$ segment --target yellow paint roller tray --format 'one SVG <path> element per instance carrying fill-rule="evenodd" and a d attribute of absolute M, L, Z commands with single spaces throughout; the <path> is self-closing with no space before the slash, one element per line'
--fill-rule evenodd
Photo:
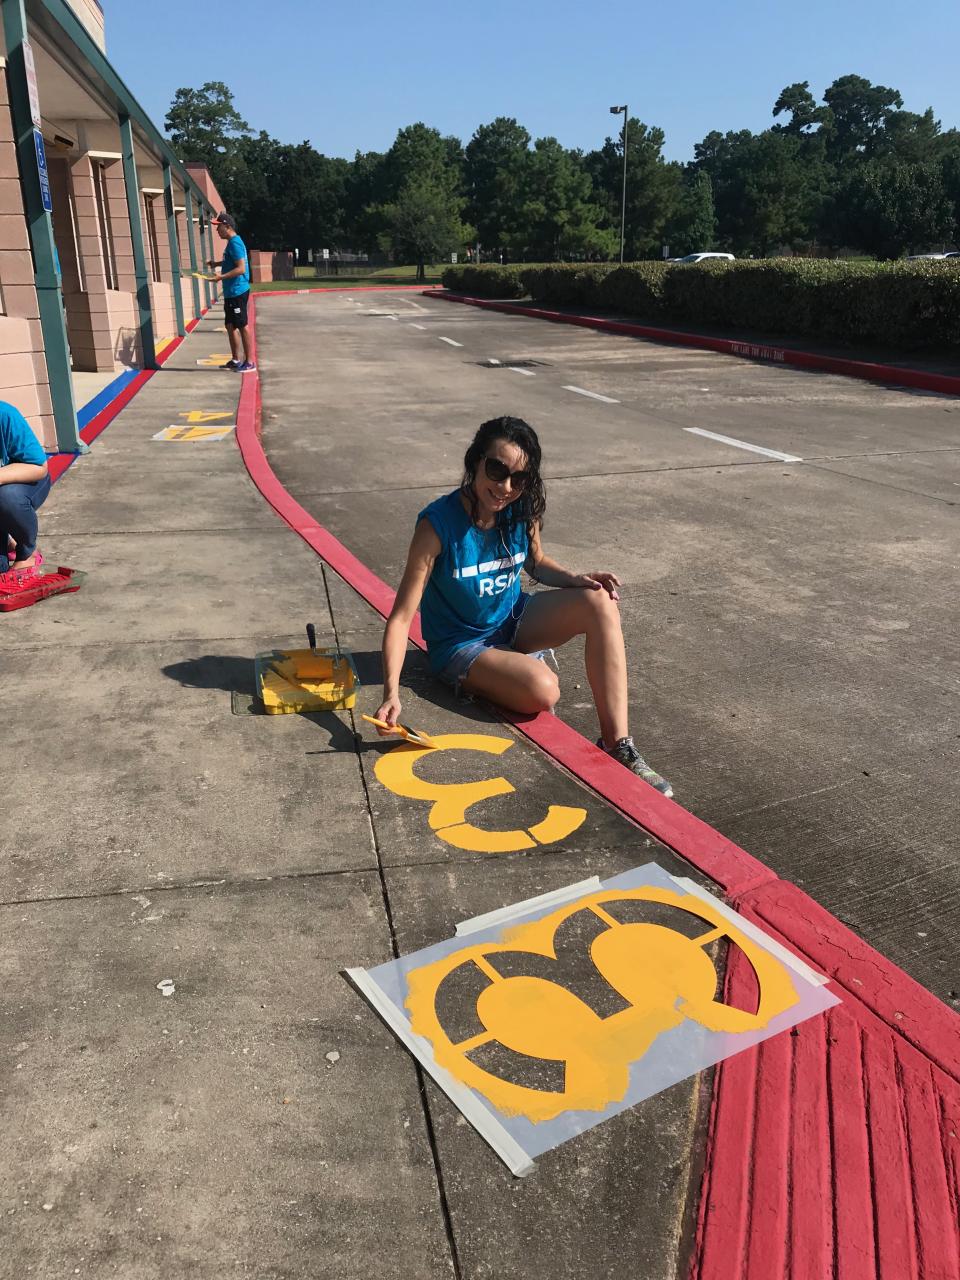
<path fill-rule="evenodd" d="M 318 648 L 315 654 L 309 649 L 262 652 L 255 656 L 256 686 L 266 713 L 277 714 L 351 709 L 355 704 L 356 691 L 360 684 L 352 654 L 341 650 L 339 657 L 332 648 Z"/>

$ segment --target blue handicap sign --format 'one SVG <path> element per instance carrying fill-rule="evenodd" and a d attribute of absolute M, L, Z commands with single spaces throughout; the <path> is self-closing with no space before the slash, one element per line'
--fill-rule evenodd
<path fill-rule="evenodd" d="M 38 172 L 42 202 L 44 209 L 48 212 L 52 212 L 53 205 L 43 138 L 40 130 L 34 129 L 34 137 Z"/>

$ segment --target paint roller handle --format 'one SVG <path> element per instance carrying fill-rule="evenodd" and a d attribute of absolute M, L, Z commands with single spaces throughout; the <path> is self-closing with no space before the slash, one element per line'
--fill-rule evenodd
<path fill-rule="evenodd" d="M 306 630 L 308 642 L 312 654 L 316 655 L 317 646 L 316 645 L 316 629 L 314 623 L 306 623 Z"/>

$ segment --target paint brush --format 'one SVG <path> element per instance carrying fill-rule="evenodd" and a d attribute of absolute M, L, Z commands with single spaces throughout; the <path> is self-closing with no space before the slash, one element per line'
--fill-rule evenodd
<path fill-rule="evenodd" d="M 399 735 L 407 741 L 414 745 L 437 750 L 443 750 L 440 744 L 424 732 L 412 729 L 399 723 L 393 725 L 363 713 L 361 718 L 377 727 Z"/>

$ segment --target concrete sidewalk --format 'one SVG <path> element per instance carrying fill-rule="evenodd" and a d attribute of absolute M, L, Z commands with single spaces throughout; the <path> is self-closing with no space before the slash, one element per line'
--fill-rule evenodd
<path fill-rule="evenodd" d="M 271 717 L 248 714 L 255 652 L 301 642 L 306 620 L 355 653 L 363 682 L 357 712 L 378 706 L 380 618 L 274 516 L 248 479 L 233 441 L 161 443 L 154 434 L 199 412 L 235 421 L 238 378 L 196 362 L 225 349 L 216 321 L 208 318 L 56 487 L 41 516 L 45 555 L 89 572 L 83 591 L 9 616 L 0 627 L 8 768 L 18 799 L 6 808 L 0 881 L 3 1060 L 7 1063 L 0 1207 L 7 1228 L 4 1273 L 12 1276 L 275 1277 L 378 1274 L 412 1280 L 436 1276 L 639 1275 L 669 1280 L 684 1273 L 692 1239 L 710 1075 L 688 1080 L 543 1158 L 535 1178 L 517 1183 L 339 974 L 346 965 L 371 966 L 449 935 L 460 920 L 597 873 L 611 874 L 654 859 L 667 870 L 690 875 L 689 867 L 518 738 L 507 760 L 481 760 L 469 780 L 507 773 L 516 790 L 482 806 L 487 827 L 530 827 L 544 817 L 544 800 L 586 806 L 587 821 L 563 843 L 488 859 L 450 848 L 429 831 L 424 810 L 378 785 L 371 766 L 389 748 L 351 714 Z M 420 655 L 411 655 L 406 711 L 433 731 L 515 733 L 482 712 L 438 695 Z M 452 752 L 421 772 L 436 783 L 460 779 L 472 766 Z"/>

